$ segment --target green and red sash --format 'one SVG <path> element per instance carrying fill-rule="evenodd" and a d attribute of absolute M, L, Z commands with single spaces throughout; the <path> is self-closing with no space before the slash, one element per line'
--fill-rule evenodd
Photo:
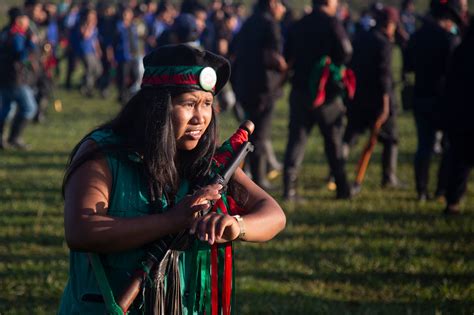
<path fill-rule="evenodd" d="M 356 86 L 356 80 L 354 72 L 351 69 L 347 68 L 343 65 L 338 65 L 334 64 L 329 56 L 323 56 L 314 66 L 310 75 L 309 86 L 312 99 L 312 104 L 314 108 L 316 108 L 324 104 L 326 100 L 326 87 L 329 81 L 329 80 L 333 80 L 336 84 L 340 84 L 344 87 L 343 92 L 350 100 L 354 97 Z"/>

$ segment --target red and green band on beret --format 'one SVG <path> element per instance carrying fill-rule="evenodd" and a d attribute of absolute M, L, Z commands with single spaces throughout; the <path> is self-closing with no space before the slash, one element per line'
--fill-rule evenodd
<path fill-rule="evenodd" d="M 205 91 L 209 91 L 214 92 L 217 80 L 217 75 L 214 69 L 210 67 L 198 66 L 147 66 L 145 69 L 142 81 L 142 87 L 149 87 L 166 85 L 179 86 L 190 86 L 197 87 Z"/>

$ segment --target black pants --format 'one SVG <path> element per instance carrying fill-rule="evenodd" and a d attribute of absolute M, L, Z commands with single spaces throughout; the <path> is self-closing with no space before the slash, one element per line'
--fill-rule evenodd
<path fill-rule="evenodd" d="M 130 89 L 138 78 L 137 64 L 134 59 L 130 61 L 125 61 L 118 63 L 117 68 L 117 75 L 116 80 L 118 91 L 119 98 L 119 102 L 124 104 L 128 101 L 131 96 Z"/>
<path fill-rule="evenodd" d="M 474 139 L 474 132 L 468 133 L 448 133 L 448 136 L 450 145 L 448 150 L 449 158 L 449 167 L 450 173 L 447 182 L 446 191 L 445 195 L 448 205 L 454 205 L 459 203 L 466 190 L 470 170 L 474 165 L 474 150 L 472 147 L 472 139 Z"/>
<path fill-rule="evenodd" d="M 418 194 L 425 194 L 428 192 L 429 175 L 429 170 L 435 142 L 435 136 L 437 131 L 439 130 L 438 123 L 439 118 L 434 115 L 435 109 L 435 99 L 415 99 L 414 115 L 417 132 L 417 149 L 415 155 L 414 163 L 416 187 Z M 438 181 L 436 191 L 439 194 L 445 191 L 446 180 L 449 176 L 448 154 L 443 154 L 440 166 L 438 172 Z M 443 151 L 447 151 L 448 142 L 447 140 L 443 142 Z M 432 107 L 428 106 L 432 103 Z"/>
<path fill-rule="evenodd" d="M 77 58 L 78 60 L 76 53 L 71 49 L 73 48 L 69 47 L 66 54 L 67 54 L 67 68 L 65 86 L 69 90 L 72 86 L 72 80 L 73 72 L 75 71 L 77 63 Z"/>
<path fill-rule="evenodd" d="M 284 181 L 296 181 L 298 169 L 299 169 L 303 160 L 308 137 L 314 125 L 318 124 L 322 135 L 324 139 L 324 144 L 325 152 L 331 171 L 335 178 L 338 196 L 347 196 L 349 192 L 349 187 L 346 175 L 342 150 L 342 135 L 344 128 L 343 122 L 344 116 L 344 106 L 340 98 L 336 98 L 332 101 L 321 106 L 313 110 L 311 99 L 309 92 L 296 89 L 292 89 L 290 96 L 290 110 L 289 133 L 288 141 L 285 154 L 284 167 Z M 285 188 L 293 185 L 285 182 Z"/>
<path fill-rule="evenodd" d="M 382 158 L 382 183 L 394 181 L 396 177 L 397 152 L 398 134 L 396 120 L 396 114 L 392 113 L 387 120 L 382 126 L 377 140 L 382 143 L 383 147 Z M 345 133 L 342 141 L 351 147 L 354 146 L 357 140 L 358 136 L 367 130 L 373 128 L 379 113 L 375 112 L 368 112 L 365 110 L 355 108 L 348 112 L 348 122 Z"/>
<path fill-rule="evenodd" d="M 275 101 L 273 96 L 269 95 L 263 95 L 254 101 L 245 103 L 242 104 L 244 108 L 246 118 L 251 120 L 255 125 L 255 129 L 250 138 L 250 141 L 254 144 L 255 150 L 249 155 L 250 169 L 251 167 L 252 178 L 258 185 L 265 186 L 267 170 L 267 162 L 268 158 L 265 143 L 266 142 L 270 141 L 272 116 L 274 109 L 274 105 Z"/>

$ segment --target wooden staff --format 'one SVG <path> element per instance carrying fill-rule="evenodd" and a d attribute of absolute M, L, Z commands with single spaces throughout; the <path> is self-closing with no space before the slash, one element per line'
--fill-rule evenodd
<path fill-rule="evenodd" d="M 355 183 L 358 187 L 362 184 L 368 165 L 374 149 L 377 142 L 377 138 L 380 130 L 380 126 L 375 126 L 371 133 L 371 135 L 368 142 L 365 147 L 362 153 L 361 157 L 358 162 L 356 180 L 355 178 Z"/>

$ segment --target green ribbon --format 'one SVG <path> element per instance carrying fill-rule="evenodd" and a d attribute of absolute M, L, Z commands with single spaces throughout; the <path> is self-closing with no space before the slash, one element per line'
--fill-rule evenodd
<path fill-rule="evenodd" d="M 205 67 L 201 66 L 158 66 L 154 67 L 150 66 L 149 67 L 145 67 L 144 74 L 146 76 L 169 75 L 196 75 L 200 73 L 200 71 Z"/>

